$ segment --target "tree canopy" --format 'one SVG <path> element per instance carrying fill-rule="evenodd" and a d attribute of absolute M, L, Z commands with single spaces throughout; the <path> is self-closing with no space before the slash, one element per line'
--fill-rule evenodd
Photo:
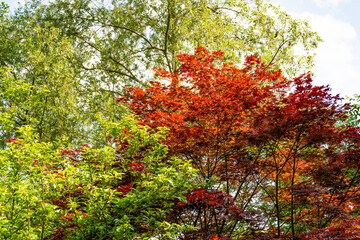
<path fill-rule="evenodd" d="M 321 40 L 305 21 L 294 19 L 281 9 L 264 0 L 237 1 L 205 0 L 121 0 L 106 1 L 84 0 L 30 0 L 11 15 L 3 2 L 0 7 L 0 238 L 57 240 L 76 239 L 171 239 L 198 240 L 288 239 L 359 239 L 360 173 L 360 133 L 358 125 L 359 105 L 341 104 L 342 97 L 331 95 L 329 86 L 313 86 L 311 73 L 314 51 Z"/>

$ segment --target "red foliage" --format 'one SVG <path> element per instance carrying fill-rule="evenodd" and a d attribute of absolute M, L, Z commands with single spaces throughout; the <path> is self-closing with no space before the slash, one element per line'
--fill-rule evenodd
<path fill-rule="evenodd" d="M 21 145 L 25 143 L 23 141 L 16 138 L 10 138 L 5 140 L 6 142 L 10 142 L 16 144 L 17 145 Z"/>
<path fill-rule="evenodd" d="M 143 163 L 131 162 L 133 163 L 129 163 L 128 165 L 131 169 L 133 171 L 138 172 L 142 172 L 145 168 Z"/>
<path fill-rule="evenodd" d="M 302 240 L 330 240 L 334 239 L 343 240 L 351 240 L 360 239 L 360 235 L 359 220 L 358 218 L 353 218 L 353 219 L 343 222 L 340 226 L 336 227 L 331 227 L 319 229 L 315 229 L 307 233 L 300 236 Z"/>
<path fill-rule="evenodd" d="M 283 78 L 281 70 L 276 70 L 260 61 L 257 56 L 249 56 L 241 69 L 230 63 L 223 63 L 221 51 L 211 53 L 200 46 L 193 55 L 181 54 L 177 56 L 182 65 L 177 74 L 155 69 L 157 76 L 162 80 L 150 82 L 150 86 L 145 89 L 127 88 L 127 94 L 115 100 L 128 104 L 135 114 L 139 116 L 139 122 L 152 128 L 165 127 L 171 129 L 165 142 L 169 146 L 171 155 L 192 160 L 205 183 L 214 175 L 220 178 L 219 184 L 224 192 L 206 189 L 197 190 L 187 195 L 187 203 L 178 202 L 174 207 L 174 211 L 170 217 L 174 221 L 198 226 L 199 230 L 189 235 L 185 235 L 185 239 L 209 239 L 213 236 L 230 236 L 236 230 L 249 239 L 266 230 L 260 228 L 266 226 L 269 239 L 290 233 L 293 239 L 303 224 L 307 226 L 305 230 L 325 227 L 345 220 L 360 202 L 359 145 L 359 129 L 348 126 L 339 126 L 338 122 L 346 119 L 349 105 L 339 105 L 340 97 L 331 95 L 329 86 L 313 86 L 311 76 L 305 74 L 291 80 Z M 236 219 L 228 216 L 234 206 L 242 217 Z M 262 210 L 262 217 L 253 209 Z"/>

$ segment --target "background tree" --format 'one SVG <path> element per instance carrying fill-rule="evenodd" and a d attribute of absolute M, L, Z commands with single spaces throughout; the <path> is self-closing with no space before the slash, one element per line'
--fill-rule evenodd
<path fill-rule="evenodd" d="M 10 74 L 2 86 L 2 102 L 7 111 L 11 111 L 10 108 L 17 108 L 17 113 L 15 124 L 11 134 L 14 136 L 16 127 L 30 124 L 36 129 L 41 140 L 46 141 L 53 141 L 58 137 L 68 136 L 69 141 L 75 141 L 80 139 L 85 129 L 83 123 L 79 123 L 84 118 L 80 95 L 81 89 L 79 75 L 72 66 L 71 61 L 75 51 L 68 38 L 59 37 L 59 30 L 54 28 L 29 27 L 26 23 L 6 16 L 1 23 L 1 37 L 0 64 L 4 67 L 8 68 Z M 16 86 L 28 88 L 27 95 L 18 96 L 18 92 L 10 90 Z M 37 104 L 31 104 L 29 99 L 37 99 Z M 48 90 L 44 93 L 42 89 Z M 6 140 L 5 136 L 0 137 Z"/>
<path fill-rule="evenodd" d="M 280 65 L 285 65 L 289 74 L 293 74 L 297 71 L 308 70 L 312 65 L 312 51 L 316 46 L 320 38 L 310 30 L 307 23 L 299 20 L 295 20 L 266 1 L 189 1 L 185 0 L 167 1 L 115 1 L 103 3 L 94 1 L 58 0 L 47 4 L 40 1 L 30 1 L 26 8 L 18 13 L 24 17 L 33 19 L 35 23 L 43 26 L 47 23 L 61 30 L 62 34 L 68 37 L 73 37 L 80 54 L 85 55 L 97 56 L 92 63 L 79 59 L 80 67 L 91 69 L 98 74 L 103 73 L 97 78 L 112 85 L 121 82 L 128 84 L 143 84 L 147 78 L 143 71 L 148 70 L 155 66 L 166 69 L 171 72 L 176 72 L 179 66 L 176 56 L 180 51 L 189 52 L 199 45 L 204 45 L 211 49 L 225 48 L 224 52 L 230 52 L 228 57 L 237 62 L 251 53 L 256 53 L 262 57 L 265 62 L 269 63 L 275 60 Z M 299 56 L 291 50 L 298 44 L 308 51 L 304 56 Z"/>

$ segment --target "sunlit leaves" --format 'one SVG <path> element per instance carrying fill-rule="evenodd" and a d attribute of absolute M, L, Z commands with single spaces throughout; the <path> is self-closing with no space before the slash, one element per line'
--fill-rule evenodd
<path fill-rule="evenodd" d="M 0 171 L 1 186 L 0 209 L 0 234 L 1 238 L 20 239 L 106 239 L 110 238 L 125 239 L 147 238 L 154 236 L 172 237 L 189 226 L 182 226 L 164 221 L 174 201 L 185 198 L 182 196 L 193 188 L 192 178 L 196 175 L 190 163 L 177 159 L 170 159 L 166 158 L 167 147 L 159 142 L 164 136 L 164 129 L 154 132 L 143 126 L 137 125 L 133 118 L 129 116 L 119 124 L 103 120 L 99 132 L 109 134 L 109 146 L 98 149 L 83 144 L 77 147 L 65 147 L 64 143 L 49 144 L 38 141 L 30 128 L 22 128 L 19 135 L 19 139 L 10 138 L 6 150 L 0 151 L 1 166 Z M 122 129 L 129 129 L 128 133 Z"/>

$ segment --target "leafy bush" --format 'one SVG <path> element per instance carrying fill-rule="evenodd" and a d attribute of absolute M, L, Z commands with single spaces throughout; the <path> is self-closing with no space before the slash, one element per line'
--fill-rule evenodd
<path fill-rule="evenodd" d="M 153 236 L 159 236 L 163 239 L 173 239 L 175 234 L 186 227 L 164 221 L 167 213 L 175 200 L 185 200 L 184 194 L 193 188 L 192 180 L 195 172 L 190 163 L 175 158 L 171 159 L 167 158 L 167 147 L 159 142 L 164 138 L 166 130 L 162 128 L 155 131 L 150 130 L 146 127 L 137 125 L 134 119 L 129 116 L 119 123 L 112 123 L 102 119 L 99 131 L 99 136 L 108 136 L 108 145 L 98 149 L 94 149 L 86 145 L 75 147 L 65 147 L 63 142 L 51 143 L 38 142 L 30 126 L 19 129 L 20 137 L 8 139 L 8 148 L 0 151 L 0 182 L 0 216 L 1 238 L 22 239 L 147 239 Z"/>

